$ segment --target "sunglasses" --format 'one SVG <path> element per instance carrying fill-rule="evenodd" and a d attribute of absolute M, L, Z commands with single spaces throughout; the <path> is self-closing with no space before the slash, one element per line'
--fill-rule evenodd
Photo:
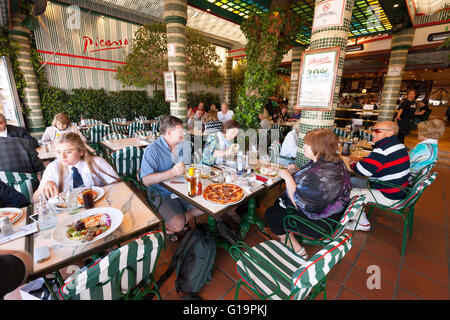
<path fill-rule="evenodd" d="M 372 129 L 372 132 L 378 134 L 379 134 L 383 131 L 393 131 L 389 129 Z"/>

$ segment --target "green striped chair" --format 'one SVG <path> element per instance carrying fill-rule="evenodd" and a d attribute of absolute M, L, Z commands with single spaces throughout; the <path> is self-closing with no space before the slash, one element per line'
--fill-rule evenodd
<path fill-rule="evenodd" d="M 133 137 L 138 138 L 142 138 L 147 137 L 151 135 L 152 135 L 153 132 L 150 130 L 139 130 L 134 133 Z"/>
<path fill-rule="evenodd" d="M 263 242 L 251 248 L 242 242 L 238 242 L 230 248 L 230 253 L 236 262 L 236 270 L 240 278 L 236 288 L 235 300 L 237 299 L 241 285 L 244 285 L 262 299 L 279 300 L 312 300 L 323 291 L 325 300 L 327 295 L 325 290 L 328 272 L 340 261 L 351 248 L 352 244 L 352 235 L 344 235 L 331 242 L 306 261 L 294 253 L 290 247 L 280 242 L 273 240 Z"/>
<path fill-rule="evenodd" d="M 102 138 L 110 133 L 110 127 L 104 124 L 97 124 L 89 128 L 89 143 L 95 144 L 99 144 L 102 140 Z"/>
<path fill-rule="evenodd" d="M 122 176 L 126 180 L 131 180 L 137 184 L 136 177 L 137 172 L 139 172 L 142 159 L 144 151 L 140 148 L 135 146 L 129 146 L 124 148 L 117 150 L 111 153 L 111 159 L 116 170 L 118 174 Z"/>
<path fill-rule="evenodd" d="M 323 246 L 327 245 L 342 235 L 350 220 L 357 214 L 358 214 L 364 205 L 366 197 L 364 194 L 360 196 L 355 196 L 350 200 L 345 212 L 339 221 L 336 221 L 330 218 L 321 219 L 323 223 L 329 226 L 328 230 L 317 226 L 309 220 L 292 213 L 294 208 L 288 206 L 287 210 L 289 214 L 283 218 L 283 222 L 284 228 L 299 238 L 302 243 L 313 245 L 319 245 Z M 321 237 L 314 239 L 300 232 L 299 233 L 298 224 L 302 224 L 307 226 L 321 235 Z M 331 224 L 333 224 L 336 223 L 335 227 L 331 229 Z M 290 237 L 286 237 L 286 239 L 290 241 Z M 357 222 L 355 226 L 356 229 Z"/>
<path fill-rule="evenodd" d="M 118 125 L 115 123 L 120 122 L 118 123 L 122 122 L 122 118 L 114 118 L 110 120 L 109 123 L 113 132 L 117 133 L 124 134 L 126 135 L 128 132 L 128 128 L 126 127 L 120 126 L 122 125 Z"/>
<path fill-rule="evenodd" d="M 106 141 L 117 140 L 129 138 L 127 137 L 129 136 L 115 132 L 112 133 L 110 133 L 101 138 L 101 141 Z"/>
<path fill-rule="evenodd" d="M 138 120 L 136 121 L 143 121 L 148 120 L 146 116 L 139 116 L 136 118 L 134 118 Z"/>
<path fill-rule="evenodd" d="M 334 129 L 333 127 L 333 131 L 339 139 L 339 137 L 346 138 L 350 136 L 349 131 L 343 128 L 335 127 Z"/>
<path fill-rule="evenodd" d="M 128 135 L 129 137 L 133 137 L 134 133 L 138 131 L 145 130 L 147 129 L 145 125 L 140 121 L 133 121 L 128 127 Z"/>
<path fill-rule="evenodd" d="M 372 141 L 373 137 L 374 136 L 370 133 L 360 129 L 359 131 L 359 135 L 361 139 L 369 141 Z"/>
<path fill-rule="evenodd" d="M 429 187 L 435 180 L 437 176 L 437 172 L 422 175 L 416 179 L 411 187 L 403 187 L 396 185 L 394 185 L 384 181 L 374 180 L 369 181 L 374 181 L 378 184 L 384 185 L 388 188 L 396 187 L 402 189 L 407 193 L 405 198 L 393 204 L 388 206 L 378 203 L 378 201 L 365 203 L 367 204 L 364 205 L 370 208 L 367 214 L 368 218 L 374 208 L 377 208 L 383 211 L 391 212 L 402 217 L 404 223 L 403 226 L 403 233 L 401 253 L 403 257 L 405 251 L 407 239 L 412 237 L 415 205 L 427 187 Z M 368 183 L 368 187 L 375 201 L 376 197 L 374 196 L 370 187 L 370 183 Z"/>
<path fill-rule="evenodd" d="M 156 283 L 153 277 L 153 273 L 163 245 L 165 241 L 163 231 L 149 233 L 138 239 L 128 244 L 113 251 L 105 257 L 87 269 L 81 270 L 67 279 L 64 284 L 59 290 L 60 297 L 64 300 L 116 300 L 120 299 L 131 300 L 141 299 L 151 292 L 155 293 L 158 298 L 161 299 Z"/>
<path fill-rule="evenodd" d="M 85 125 L 91 125 L 98 124 L 102 124 L 102 121 L 93 119 L 85 119 Z"/>
<path fill-rule="evenodd" d="M 0 180 L 13 188 L 21 193 L 32 203 L 32 198 L 34 191 L 39 187 L 39 181 L 36 173 L 24 173 L 5 171 L 0 171 Z"/>

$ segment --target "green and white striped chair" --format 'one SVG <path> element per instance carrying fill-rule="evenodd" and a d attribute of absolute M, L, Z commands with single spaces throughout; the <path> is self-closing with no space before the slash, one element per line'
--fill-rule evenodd
<path fill-rule="evenodd" d="M 118 122 L 122 122 L 122 118 L 114 118 L 110 120 L 109 123 L 113 132 L 123 134 L 127 134 L 128 130 L 127 127 L 123 128 L 125 127 L 115 124 Z"/>
<path fill-rule="evenodd" d="M 139 171 L 144 151 L 140 148 L 135 146 L 130 146 L 117 150 L 111 153 L 111 160 L 118 174 L 127 180 L 130 180 L 137 183 L 136 179 L 136 175 Z"/>
<path fill-rule="evenodd" d="M 93 119 L 85 119 L 85 125 L 101 124 L 102 124 L 102 121 Z"/>
<path fill-rule="evenodd" d="M 231 247 L 230 253 L 236 262 L 236 270 L 240 278 L 236 288 L 235 300 L 238 298 L 240 286 L 244 285 L 261 298 L 273 300 L 301 300 L 305 299 L 312 300 L 323 291 L 326 300 L 326 293 L 325 289 L 328 272 L 339 262 L 352 247 L 352 235 L 345 235 L 337 238 L 315 254 L 310 259 L 306 261 L 292 251 L 290 247 L 280 242 L 273 240 L 263 242 L 251 248 L 241 241 Z"/>
<path fill-rule="evenodd" d="M 384 185 L 388 188 L 396 187 L 404 190 L 406 194 L 405 198 L 391 205 L 386 206 L 377 202 L 369 202 L 364 205 L 370 208 L 369 209 L 367 216 L 371 214 L 373 207 L 377 208 L 383 211 L 391 212 L 402 217 L 404 223 L 403 230 L 403 235 L 401 252 L 402 256 L 404 255 L 407 241 L 412 235 L 415 205 L 427 187 L 429 187 L 435 180 L 437 176 L 437 172 L 422 175 L 416 179 L 411 187 L 403 187 L 382 181 L 376 180 L 369 180 L 368 187 L 374 199 L 376 200 L 376 198 L 373 194 L 370 187 L 370 182 L 374 181 L 378 184 Z"/>
<path fill-rule="evenodd" d="M 141 131 L 136 131 L 133 136 L 133 137 L 138 138 L 142 138 L 147 137 L 151 135 L 152 135 L 153 132 L 150 130 L 139 130 Z"/>
<path fill-rule="evenodd" d="M 147 129 L 145 125 L 140 121 L 133 121 L 128 127 L 128 135 L 129 137 L 133 137 L 135 132 Z"/>
<path fill-rule="evenodd" d="M 109 141 L 114 140 L 125 139 L 129 137 L 126 135 L 115 132 L 107 134 L 103 137 L 102 137 L 101 141 Z"/>
<path fill-rule="evenodd" d="M 32 198 L 34 191 L 39 187 L 39 181 L 36 173 L 24 173 L 5 171 L 0 171 L 0 180 L 5 183 L 12 187 L 16 190 L 23 194 L 30 202 L 32 202 Z"/>
<path fill-rule="evenodd" d="M 350 133 L 349 131 L 343 128 L 335 127 L 337 128 L 333 128 L 333 131 L 339 139 L 341 136 L 342 138 L 346 138 L 349 137 Z"/>
<path fill-rule="evenodd" d="M 159 231 L 147 234 L 140 238 L 126 245 L 115 250 L 89 268 L 84 270 L 82 269 L 67 279 L 64 284 L 59 290 L 61 299 L 66 300 L 97 300 L 140 299 L 151 292 L 155 293 L 159 299 L 161 299 L 153 274 L 156 264 L 165 241 L 163 232 Z"/>
<path fill-rule="evenodd" d="M 355 196 L 350 200 L 345 212 L 339 221 L 335 221 L 330 218 L 320 219 L 323 223 L 329 226 L 328 230 L 317 226 L 309 220 L 292 213 L 293 208 L 288 206 L 287 210 L 289 214 L 283 218 L 284 229 L 298 237 L 299 237 L 301 242 L 312 245 L 318 245 L 325 246 L 342 235 L 350 220 L 357 214 L 358 214 L 364 205 L 366 197 L 364 194 L 360 196 Z M 302 224 L 307 226 L 321 235 L 321 237 L 314 239 L 298 231 L 298 224 Z M 334 228 L 331 227 L 331 224 L 335 224 Z M 290 237 L 286 237 L 286 239 L 290 241 Z M 355 226 L 356 229 L 357 222 Z"/>
<path fill-rule="evenodd" d="M 110 133 L 110 127 L 104 124 L 97 124 L 89 128 L 89 143 L 95 144 L 99 144 L 102 140 L 102 138 Z"/>
<path fill-rule="evenodd" d="M 360 129 L 359 132 L 360 139 L 366 140 L 368 141 L 372 141 L 373 137 L 374 136 L 370 133 Z"/>
<path fill-rule="evenodd" d="M 138 116 L 138 117 L 134 119 L 137 119 L 139 121 L 143 121 L 147 120 L 147 117 L 145 116 Z"/>

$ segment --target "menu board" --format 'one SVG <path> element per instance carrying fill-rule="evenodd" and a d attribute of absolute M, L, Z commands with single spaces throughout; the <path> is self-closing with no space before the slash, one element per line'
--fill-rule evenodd
<path fill-rule="evenodd" d="M 7 124 L 24 127 L 25 123 L 23 117 L 15 83 L 9 59 L 9 57 L 5 56 L 1 56 L 0 59 L 0 111 L 5 117 L 7 121 Z"/>
<path fill-rule="evenodd" d="M 302 58 L 297 106 L 301 109 L 308 110 L 331 110 L 332 106 L 335 86 L 335 81 L 340 51 L 339 47 L 308 51 L 303 53 Z"/>
<path fill-rule="evenodd" d="M 165 101 L 168 102 L 176 102 L 175 78 L 175 71 L 167 71 L 166 73 L 165 71 L 163 75 L 164 79 L 164 83 Z"/>

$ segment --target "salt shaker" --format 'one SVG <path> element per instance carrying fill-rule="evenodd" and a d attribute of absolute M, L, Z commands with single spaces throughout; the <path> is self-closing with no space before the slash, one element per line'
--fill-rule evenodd
<path fill-rule="evenodd" d="M 8 217 L 5 216 L 0 218 L 0 229 L 2 233 L 4 236 L 8 236 L 14 233 L 13 227 L 11 221 L 10 223 L 9 217 Z"/>

